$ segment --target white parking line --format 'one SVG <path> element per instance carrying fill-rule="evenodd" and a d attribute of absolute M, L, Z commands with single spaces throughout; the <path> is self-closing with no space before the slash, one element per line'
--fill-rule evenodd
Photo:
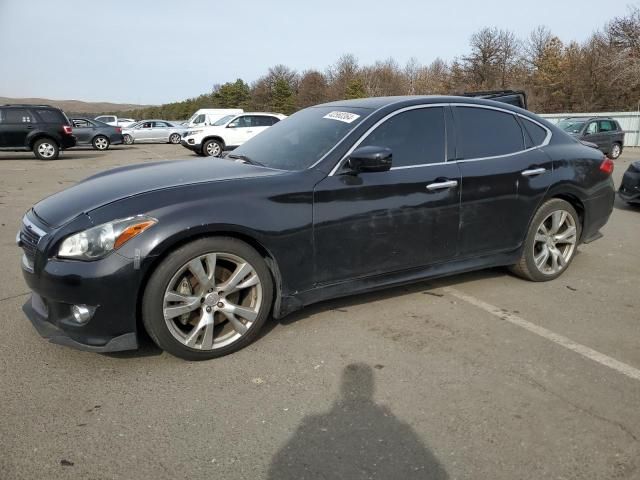
<path fill-rule="evenodd" d="M 442 290 L 455 297 L 479 308 L 491 314 L 531 332 L 579 354 L 591 360 L 608 367 L 636 380 L 640 380 L 640 370 L 633 367 L 583 345 L 576 343 L 568 338 L 532 323 L 518 316 L 505 311 L 497 307 L 451 287 L 443 287 Z"/>

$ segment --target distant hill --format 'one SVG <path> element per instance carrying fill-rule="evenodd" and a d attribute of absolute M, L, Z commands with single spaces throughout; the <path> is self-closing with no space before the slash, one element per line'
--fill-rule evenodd
<path fill-rule="evenodd" d="M 72 113 L 76 114 L 80 113 L 93 114 L 134 110 L 151 107 L 148 105 L 144 105 L 102 102 L 87 102 L 76 100 L 56 100 L 41 98 L 16 98 L 0 97 L 0 106 L 8 103 L 35 104 L 45 104 L 55 106 L 61 109 L 67 113 Z"/>

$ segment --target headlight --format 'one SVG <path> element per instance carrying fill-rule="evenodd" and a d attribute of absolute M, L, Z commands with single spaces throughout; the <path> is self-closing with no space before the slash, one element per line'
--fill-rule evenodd
<path fill-rule="evenodd" d="M 58 253 L 58 257 L 88 260 L 98 259 L 119 248 L 130 239 L 138 235 L 155 224 L 157 220 L 153 218 L 145 216 L 137 216 L 105 223 L 68 237 L 61 243 Z"/>
<path fill-rule="evenodd" d="M 203 130 L 199 129 L 201 130 L 195 130 L 187 131 L 185 135 L 185 136 L 189 136 L 201 133 Z"/>

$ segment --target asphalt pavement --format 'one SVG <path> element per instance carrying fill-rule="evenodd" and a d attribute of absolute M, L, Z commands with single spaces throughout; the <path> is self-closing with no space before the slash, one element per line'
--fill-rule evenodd
<path fill-rule="evenodd" d="M 20 310 L 29 295 L 20 271 L 20 251 L 14 243 L 23 213 L 36 201 L 98 171 L 132 163 L 194 157 L 179 145 L 136 145 L 99 152 L 87 149 L 66 151 L 59 161 L 40 162 L 30 154 L 0 153 L 0 263 L 3 275 L 0 285 L 0 479 L 316 479 L 627 479 L 640 478 L 640 254 L 640 210 L 618 201 L 600 240 L 582 247 L 567 273 L 553 282 L 532 283 L 514 277 L 502 269 L 487 270 L 318 304 L 278 321 L 270 321 L 260 339 L 239 353 L 209 362 L 189 363 L 163 353 L 146 339 L 140 351 L 106 355 L 80 352 L 42 340 Z M 630 162 L 640 158 L 640 151 L 629 149 L 616 162 L 616 187 Z"/>

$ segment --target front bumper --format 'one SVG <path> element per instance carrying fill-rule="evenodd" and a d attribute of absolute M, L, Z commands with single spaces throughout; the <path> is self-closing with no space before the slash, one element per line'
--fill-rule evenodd
<path fill-rule="evenodd" d="M 640 203 L 640 171 L 636 171 L 635 168 L 630 168 L 625 173 L 620 187 L 618 191 L 619 197 L 626 202 L 631 203 Z"/>
<path fill-rule="evenodd" d="M 197 153 L 199 153 L 202 151 L 202 147 L 201 143 L 195 143 L 195 140 L 191 138 L 186 138 L 188 139 L 182 138 L 180 144 L 184 147 L 188 149 Z M 194 143 L 189 143 L 190 141 Z"/>
<path fill-rule="evenodd" d="M 138 348 L 136 320 L 138 286 L 140 281 L 140 272 L 134 268 L 133 261 L 114 252 L 103 259 L 93 262 L 69 261 L 50 259 L 44 263 L 36 261 L 32 272 L 23 262 L 23 276 L 32 293 L 31 299 L 23 306 L 23 310 L 41 336 L 47 338 L 52 342 L 94 352 L 110 352 L 134 349 Z M 80 325 L 73 318 L 72 305 L 86 305 L 96 309 L 88 323 Z"/>

